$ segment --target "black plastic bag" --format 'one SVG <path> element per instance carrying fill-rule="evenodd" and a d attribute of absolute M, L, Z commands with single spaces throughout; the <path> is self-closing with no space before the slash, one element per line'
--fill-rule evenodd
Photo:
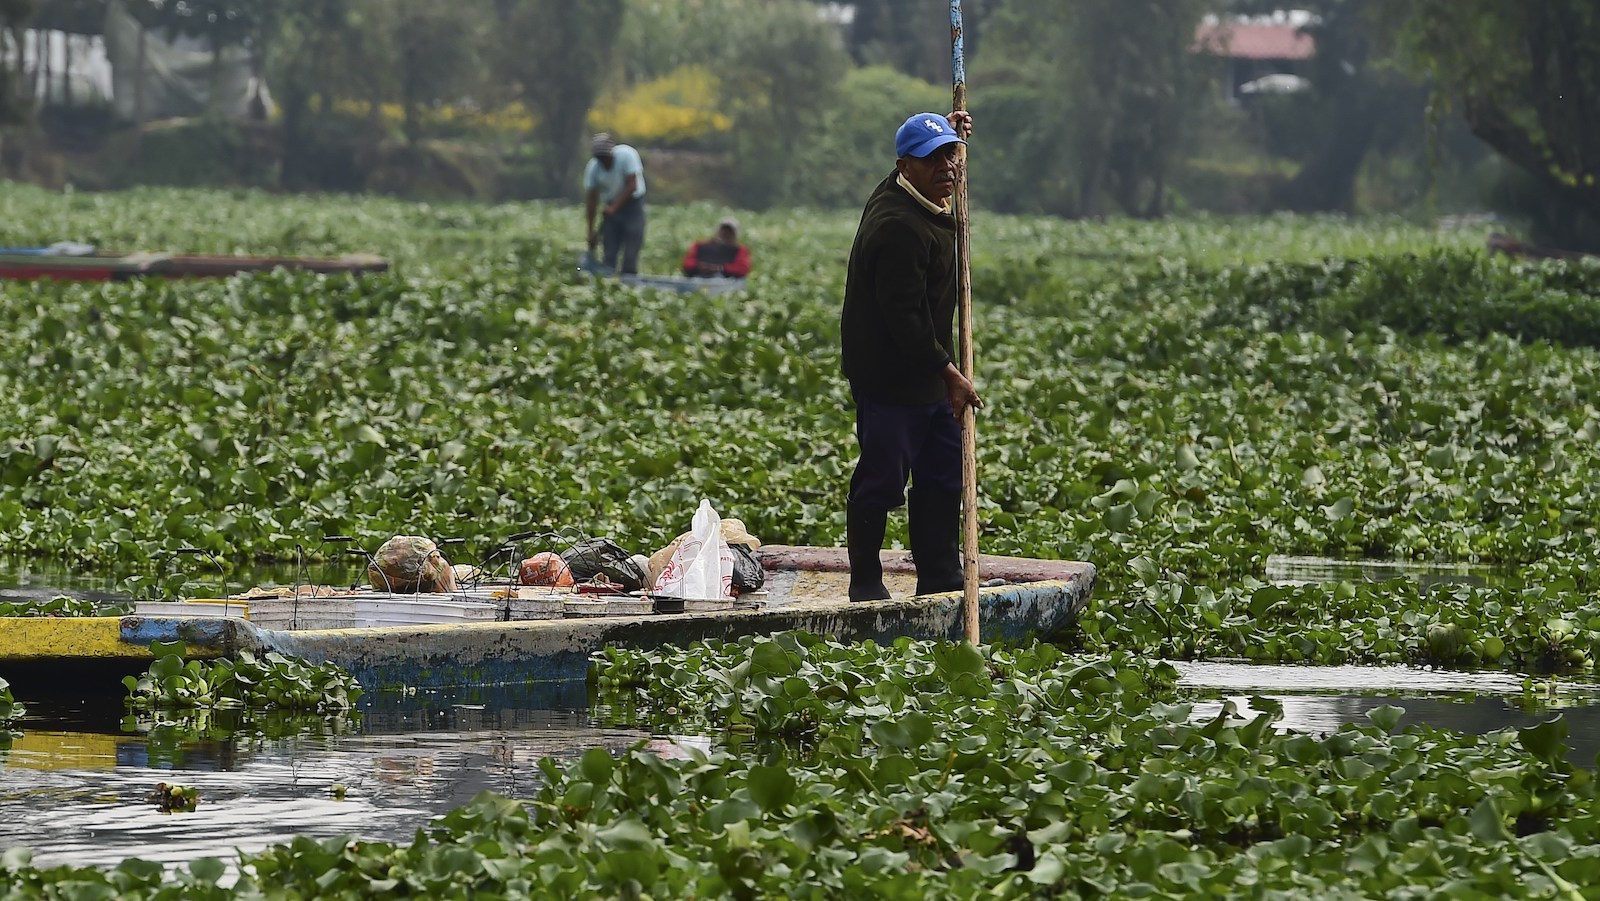
<path fill-rule="evenodd" d="M 561 555 L 577 583 L 593 579 L 597 575 L 602 575 L 626 591 L 638 590 L 644 587 L 646 575 L 623 548 L 607 538 L 591 538 L 580 541 Z"/>
<path fill-rule="evenodd" d="M 746 544 L 729 544 L 734 556 L 734 568 L 732 578 L 732 586 L 742 592 L 757 591 L 763 586 L 765 579 L 765 572 L 764 568 Z"/>

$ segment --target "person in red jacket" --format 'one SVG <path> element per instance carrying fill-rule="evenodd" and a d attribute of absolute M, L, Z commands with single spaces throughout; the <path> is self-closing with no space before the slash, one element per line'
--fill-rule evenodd
<path fill-rule="evenodd" d="M 691 245 L 682 262 L 682 268 L 685 275 L 693 277 L 715 277 L 744 278 L 748 276 L 751 267 L 749 251 L 738 239 L 738 221 L 731 217 L 721 220 L 714 236 Z"/>

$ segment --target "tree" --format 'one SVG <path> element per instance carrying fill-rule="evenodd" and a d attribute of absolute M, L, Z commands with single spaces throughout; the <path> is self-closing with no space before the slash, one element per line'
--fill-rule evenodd
<path fill-rule="evenodd" d="M 790 202 L 795 198 L 797 165 L 815 138 L 815 131 L 834 104 L 840 80 L 849 63 L 836 28 L 820 19 L 811 4 L 794 0 L 772 0 L 759 7 L 760 12 L 730 22 L 724 55 L 717 65 L 725 85 L 736 86 L 736 93 L 727 99 L 727 108 L 733 119 L 736 195 L 739 202 L 748 208 L 763 208 Z"/>
<path fill-rule="evenodd" d="M 855 4 L 855 13 L 848 30 L 849 48 L 858 65 L 888 65 L 901 72 L 924 81 L 940 83 L 950 80 L 950 61 L 948 0 L 867 0 Z"/>
<path fill-rule="evenodd" d="M 907 116 L 920 111 L 941 111 L 950 104 L 950 86 L 925 82 L 882 65 L 848 70 L 840 86 L 838 102 L 824 113 L 816 140 L 798 160 L 787 181 L 791 201 L 804 205 L 823 207 L 860 207 L 878 181 L 894 169 L 893 132 Z"/>
<path fill-rule="evenodd" d="M 283 186 L 293 189 L 324 182 L 311 131 L 310 112 L 313 97 L 321 96 L 324 110 L 331 105 L 342 64 L 348 63 L 352 48 L 360 48 L 362 33 L 351 0 L 276 0 L 272 16 L 264 23 L 265 45 L 262 52 L 268 60 L 282 115 L 281 136 L 283 149 L 280 180 Z"/>
<path fill-rule="evenodd" d="M 536 121 L 530 137 L 538 150 L 540 191 L 548 196 L 571 195 L 584 143 L 585 119 L 610 71 L 623 25 L 625 0 L 524 0 L 499 4 L 500 68 Z"/>
<path fill-rule="evenodd" d="M 444 5 L 434 0 L 386 0 L 389 8 L 386 18 L 393 46 L 393 61 L 397 92 L 404 116 L 404 130 L 408 143 L 415 144 L 421 135 L 421 108 L 428 103 L 462 99 L 455 94 L 474 85 L 476 49 L 482 45 L 482 28 L 490 8 L 486 0 L 470 0 Z"/>
<path fill-rule="evenodd" d="M 24 79 L 22 46 L 23 42 L 23 27 L 35 10 L 37 0 L 0 0 L 0 29 L 16 50 L 8 59 L 14 62 L 15 68 L 0 66 L 0 124 L 13 124 L 27 120 L 32 108 L 31 101 L 23 95 L 22 88 Z"/>
<path fill-rule="evenodd" d="M 990 171 L 1013 180 L 992 185 L 992 194 L 1001 209 L 1046 211 L 1069 216 L 1101 215 L 1114 206 L 1130 216 L 1160 216 L 1166 211 L 1168 171 L 1182 144 L 1182 136 L 1203 92 L 1204 79 L 1191 48 L 1197 24 L 1207 5 L 1203 0 L 1077 0 L 1069 5 L 1051 0 L 1010 0 L 991 21 L 973 81 L 973 108 L 985 135 L 973 151 Z"/>
<path fill-rule="evenodd" d="M 949 29 L 949 0 L 857 0 L 847 31 L 848 50 L 859 66 L 888 65 L 903 73 L 933 84 L 948 84 L 951 79 L 951 53 Z M 993 14 L 1004 5 L 1005 0 L 964 0 L 962 7 L 964 49 L 969 62 L 977 58 L 982 37 Z"/>
<path fill-rule="evenodd" d="M 623 85 L 634 85 L 660 78 L 688 65 L 706 65 L 726 55 L 730 23 L 762 12 L 753 0 L 697 0 L 687 3 L 682 0 L 627 0 L 627 10 L 619 39 L 616 75 Z"/>
<path fill-rule="evenodd" d="M 1600 250 L 1600 5 L 1588 0 L 1396 0 L 1383 6 L 1384 22 L 1394 30 L 1398 50 L 1412 68 L 1431 77 L 1440 99 L 1459 110 L 1471 132 L 1536 181 L 1549 201 L 1549 215 L 1539 222 L 1541 238 L 1577 249 Z"/>
<path fill-rule="evenodd" d="M 1383 62 L 1378 53 L 1381 35 L 1371 0 L 1301 0 L 1299 7 L 1313 16 L 1301 30 L 1315 41 L 1316 53 L 1305 70 L 1312 89 L 1271 103 L 1280 132 L 1293 132 L 1293 158 L 1301 164 L 1298 173 L 1274 193 L 1279 207 L 1302 212 L 1354 211 L 1357 179 L 1372 149 L 1420 139 L 1425 96 L 1417 84 Z M 1230 9 L 1236 14 L 1265 16 L 1281 8 L 1276 0 L 1235 0 Z"/>

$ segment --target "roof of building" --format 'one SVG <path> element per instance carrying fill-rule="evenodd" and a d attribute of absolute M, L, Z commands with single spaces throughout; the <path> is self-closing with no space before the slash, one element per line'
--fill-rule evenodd
<path fill-rule="evenodd" d="M 1304 60 L 1312 58 L 1316 51 L 1314 39 L 1294 25 L 1209 21 L 1201 23 L 1197 29 L 1194 48 L 1198 52 L 1232 58 L 1271 60 Z"/>

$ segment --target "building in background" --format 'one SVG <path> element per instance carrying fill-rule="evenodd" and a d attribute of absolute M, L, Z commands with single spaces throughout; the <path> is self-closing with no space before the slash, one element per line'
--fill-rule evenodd
<path fill-rule="evenodd" d="M 42 5 L 31 20 L 32 27 L 19 34 L 0 33 L 0 61 L 22 75 L 23 95 L 32 98 L 38 110 L 109 107 L 118 120 L 129 123 L 200 115 L 214 111 L 233 118 L 265 118 L 271 110 L 270 96 L 254 69 L 251 49 L 236 44 L 216 50 L 200 38 L 145 27 L 130 14 L 122 0 L 109 0 L 102 4 Z"/>
<path fill-rule="evenodd" d="M 1227 66 L 1223 87 L 1228 100 L 1238 104 L 1254 94 L 1294 93 L 1308 89 L 1312 84 L 1306 77 L 1306 63 L 1316 55 L 1316 41 L 1303 29 L 1315 20 L 1309 13 L 1298 11 L 1281 13 L 1266 17 L 1206 17 L 1197 28 L 1194 51 L 1226 60 Z"/>

